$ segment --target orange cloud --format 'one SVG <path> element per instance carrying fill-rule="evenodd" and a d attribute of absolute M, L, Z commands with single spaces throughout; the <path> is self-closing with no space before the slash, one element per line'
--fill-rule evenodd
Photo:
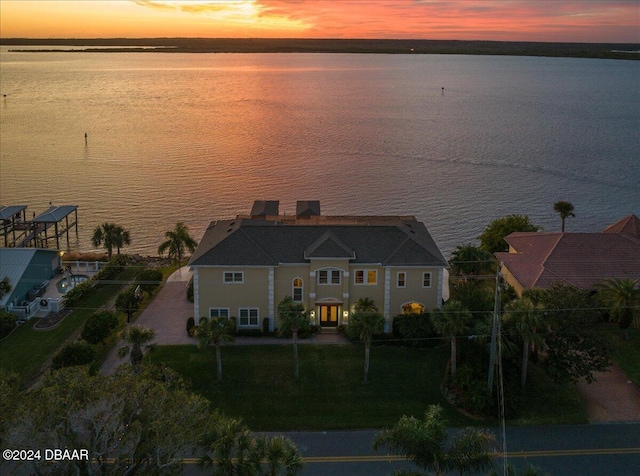
<path fill-rule="evenodd" d="M 154 37 L 296 37 L 319 38 L 400 38 L 600 42 L 640 43 L 640 2 L 636 0 L 395 0 L 175 0 L 45 1 L 1 0 L 0 31 L 3 37 Z"/>

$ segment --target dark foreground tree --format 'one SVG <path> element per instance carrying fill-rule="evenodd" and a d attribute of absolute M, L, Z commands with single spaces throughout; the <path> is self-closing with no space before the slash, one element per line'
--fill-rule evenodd
<path fill-rule="evenodd" d="M 303 304 L 294 302 L 291 296 L 287 296 L 278 304 L 278 313 L 280 321 L 280 335 L 287 335 L 291 333 L 293 341 L 294 357 L 294 381 L 299 382 L 299 374 L 298 337 L 298 331 L 309 328 L 309 319 Z"/>
<path fill-rule="evenodd" d="M 178 264 L 181 264 L 184 254 L 186 248 L 192 253 L 194 252 L 197 246 L 197 242 L 189 235 L 188 227 L 182 222 L 178 222 L 173 230 L 165 233 L 166 240 L 158 247 L 158 252 L 161 256 L 167 251 L 169 259 Z"/>
<path fill-rule="evenodd" d="M 215 421 L 210 412 L 210 402 L 188 391 L 180 379 L 168 369 L 149 368 L 139 373 L 132 372 L 130 368 L 123 367 L 112 375 L 90 374 L 83 368 L 75 367 L 61 370 L 46 377 L 38 387 L 23 395 L 10 414 L 4 413 L 2 420 L 7 422 L 3 443 L 16 448 L 47 448 L 51 447 L 88 452 L 87 457 L 57 461 L 55 466 L 43 459 L 24 463 L 15 474 L 115 474 L 122 475 L 145 474 L 176 474 L 182 471 L 183 458 L 191 456 L 196 444 Z"/>
<path fill-rule="evenodd" d="M 513 214 L 493 221 L 488 225 L 479 237 L 480 243 L 480 248 L 490 253 L 508 251 L 508 245 L 504 239 L 505 237 L 514 232 L 536 232 L 542 228 L 530 222 L 528 215 L 521 215 Z"/>
<path fill-rule="evenodd" d="M 198 347 L 201 349 L 207 349 L 211 344 L 215 345 L 217 373 L 217 381 L 222 383 L 221 343 L 233 340 L 232 330 L 230 322 L 228 318 L 201 318 L 198 326 L 195 331 L 195 335 L 198 340 Z"/>
<path fill-rule="evenodd" d="M 347 331 L 350 337 L 358 339 L 364 342 L 365 348 L 364 371 L 363 381 L 367 384 L 368 378 L 371 342 L 373 335 L 384 332 L 384 325 L 385 321 L 383 316 L 376 312 L 356 312 L 351 315 Z"/>
<path fill-rule="evenodd" d="M 433 473 L 437 476 L 446 474 L 451 471 L 466 472 L 487 472 L 492 468 L 493 462 L 495 438 L 493 434 L 486 430 L 475 428 L 467 428 L 454 437 L 450 437 L 447 432 L 447 423 L 442 414 L 442 408 L 438 405 L 429 405 L 423 420 L 419 420 L 413 417 L 403 416 L 398 423 L 391 428 L 382 430 L 374 437 L 374 449 L 384 448 L 394 454 L 400 455 L 413 462 L 418 466 Z"/>
<path fill-rule="evenodd" d="M 575 217 L 574 210 L 574 206 L 570 202 L 566 201 L 557 201 L 553 207 L 554 211 L 558 213 L 561 219 L 561 232 L 564 233 L 565 231 L 565 222 L 566 218 L 571 217 Z"/>

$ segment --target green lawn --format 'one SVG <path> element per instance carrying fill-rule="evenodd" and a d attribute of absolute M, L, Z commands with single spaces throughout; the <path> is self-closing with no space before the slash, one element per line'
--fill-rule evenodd
<path fill-rule="evenodd" d="M 26 323 L 20 326 L 7 338 L 0 343 L 0 368 L 17 374 L 21 384 L 26 385 L 37 377 L 43 365 L 69 337 L 82 326 L 84 322 L 95 310 L 100 308 L 121 290 L 122 284 L 104 286 L 99 289 L 91 296 L 79 303 L 78 308 L 66 316 L 55 329 L 38 331 L 31 329 L 39 319 L 33 318 Z M 128 268 L 116 280 L 127 280 L 132 278 L 137 270 Z"/>
<path fill-rule="evenodd" d="M 422 349 L 391 347 L 373 347 L 371 351 L 370 382 L 362 384 L 363 349 L 361 345 L 332 346 L 303 344 L 299 346 L 300 358 L 300 383 L 293 382 L 293 351 L 291 345 L 239 346 L 224 346 L 222 352 L 224 381 L 219 385 L 216 381 L 214 348 L 203 351 L 194 346 L 162 346 L 148 356 L 147 362 L 164 363 L 191 381 L 194 391 L 203 395 L 228 416 L 240 417 L 254 430 L 318 430 L 376 428 L 393 425 L 402 415 L 422 416 L 428 404 L 442 404 L 446 417 L 452 426 L 480 425 L 491 426 L 496 422 L 472 420 L 461 414 L 444 399 L 440 387 L 449 351 L 448 346 L 432 349 Z M 585 423 L 586 416 L 575 387 L 554 386 L 543 375 L 533 375 L 524 415 L 509 424 Z"/>

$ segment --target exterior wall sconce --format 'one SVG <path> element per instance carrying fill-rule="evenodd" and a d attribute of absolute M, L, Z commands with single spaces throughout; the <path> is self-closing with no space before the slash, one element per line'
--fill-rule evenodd
<path fill-rule="evenodd" d="M 347 319 L 349 316 L 349 312 L 345 310 L 344 312 L 343 310 L 343 318 Z"/>
<path fill-rule="evenodd" d="M 309 316 L 310 314 L 310 317 L 311 319 L 315 319 L 315 314 L 316 316 L 315 310 L 311 310 Z"/>

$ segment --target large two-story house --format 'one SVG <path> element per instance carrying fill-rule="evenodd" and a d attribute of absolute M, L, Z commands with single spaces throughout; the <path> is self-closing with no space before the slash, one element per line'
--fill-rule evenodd
<path fill-rule="evenodd" d="M 309 312 L 311 321 L 322 327 L 333 327 L 347 323 L 356 302 L 362 298 L 372 299 L 385 318 L 387 332 L 395 315 L 440 307 L 447 284 L 445 277 L 447 262 L 424 225 L 411 216 L 325 216 L 320 213 L 320 203 L 316 201 L 298 201 L 295 215 L 280 215 L 278 201 L 256 201 L 250 215 L 239 215 L 235 219 L 214 221 L 210 224 L 189 263 L 193 272 L 194 294 L 194 316 L 198 322 L 201 317 L 235 317 L 238 328 L 261 328 L 266 317 L 271 331 L 278 327 L 277 306 L 287 296 L 303 304 Z"/>

